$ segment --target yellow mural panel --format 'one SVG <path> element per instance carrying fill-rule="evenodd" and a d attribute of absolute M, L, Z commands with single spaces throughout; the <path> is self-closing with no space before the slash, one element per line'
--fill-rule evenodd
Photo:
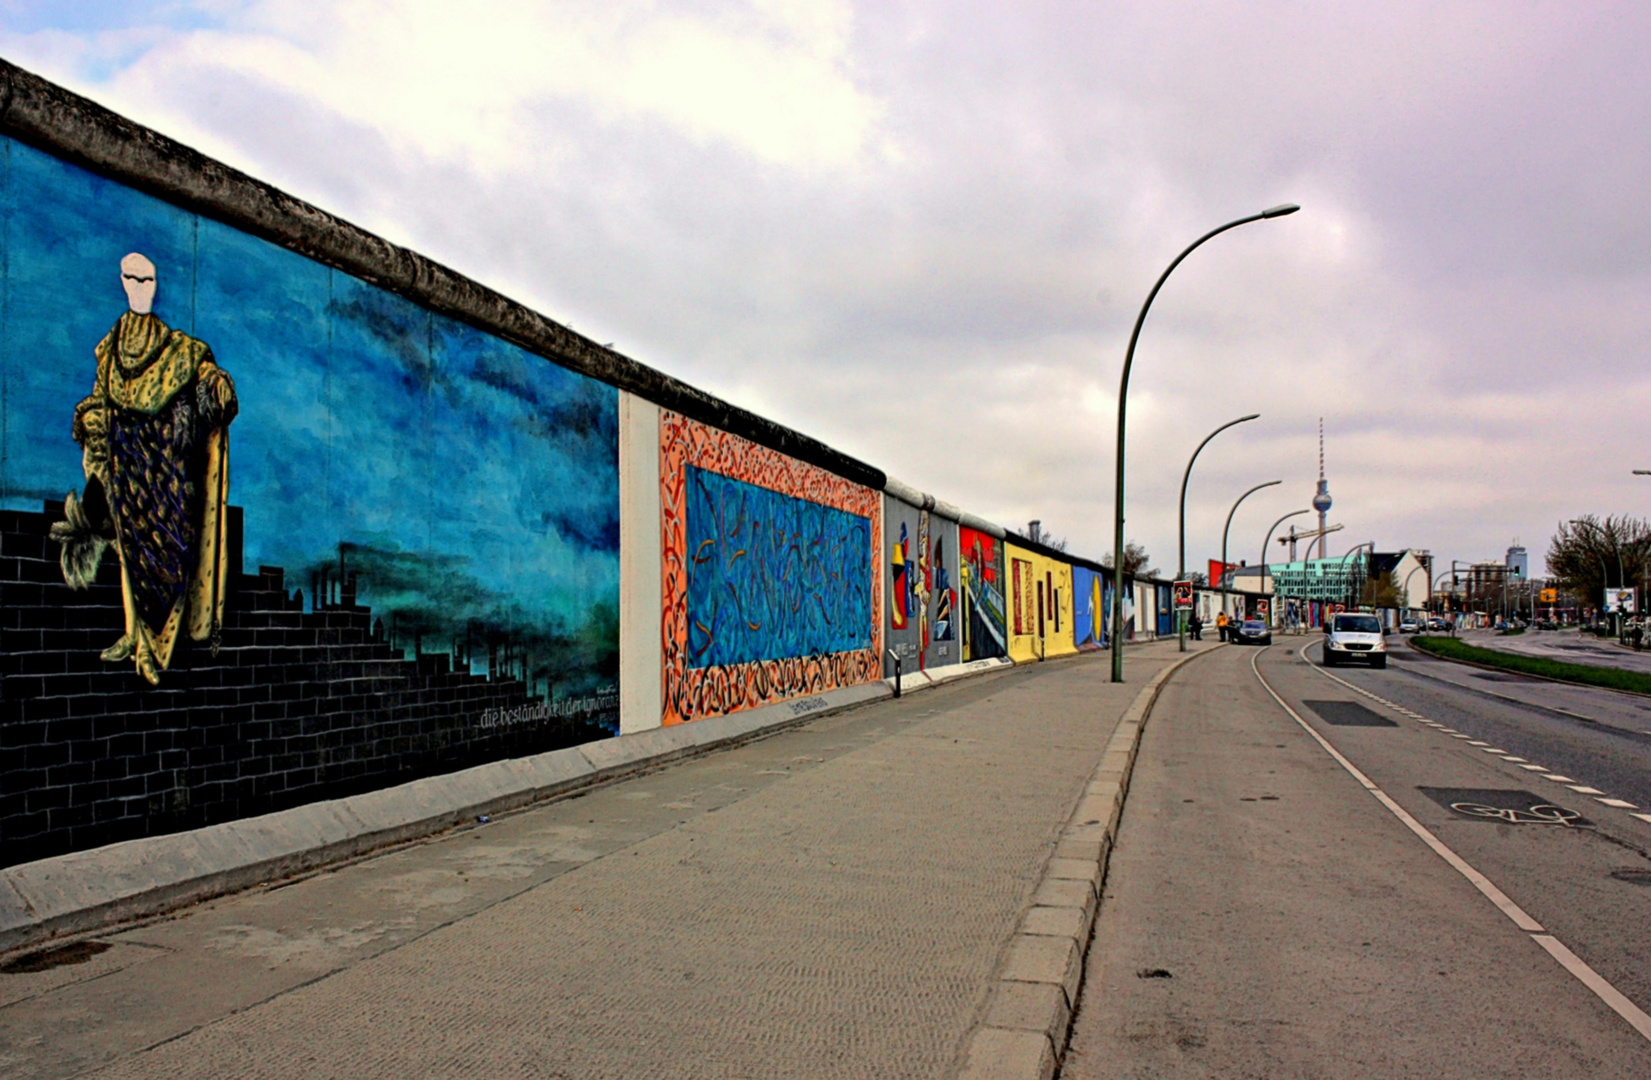
<path fill-rule="evenodd" d="M 1005 541 L 1005 568 L 1008 588 L 1006 628 L 1008 632 L 1010 658 L 1017 663 L 1031 662 L 1076 653 L 1073 612 L 1073 578 L 1070 564 Z"/>

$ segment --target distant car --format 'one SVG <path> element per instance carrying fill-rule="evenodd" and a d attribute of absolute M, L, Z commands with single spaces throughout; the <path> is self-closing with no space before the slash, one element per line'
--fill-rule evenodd
<path fill-rule="evenodd" d="M 1445 628 L 1444 620 L 1437 618 L 1429 618 L 1427 625 L 1427 629 L 1431 632 L 1443 631 Z"/>
<path fill-rule="evenodd" d="M 1556 630 L 1557 626 L 1552 620 L 1546 619 L 1540 619 L 1535 625 L 1536 629 L 1540 630 L 1549 631 Z"/>
<path fill-rule="evenodd" d="M 1380 621 L 1376 616 L 1368 614 L 1337 614 L 1325 626 L 1326 637 L 1323 653 L 1323 665 L 1329 667 L 1360 660 L 1366 661 L 1374 668 L 1386 668 L 1387 652 Z"/>
<path fill-rule="evenodd" d="M 1259 620 L 1245 620 L 1241 625 L 1236 639 L 1239 643 L 1265 645 L 1270 645 L 1271 641 L 1270 628 L 1267 623 Z"/>
<path fill-rule="evenodd" d="M 1401 634 L 1414 634 L 1419 632 L 1420 628 L 1419 624 L 1414 619 L 1408 619 L 1401 622 L 1399 626 L 1399 630 Z"/>

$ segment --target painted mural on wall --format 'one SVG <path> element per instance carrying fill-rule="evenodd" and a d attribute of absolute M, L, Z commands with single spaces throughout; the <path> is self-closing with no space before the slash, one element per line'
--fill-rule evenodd
<path fill-rule="evenodd" d="M 963 656 L 968 661 L 1006 657 L 1004 570 L 1002 541 L 990 534 L 961 526 L 958 531 L 961 556 L 959 572 L 961 613 L 958 618 L 964 635 Z"/>
<path fill-rule="evenodd" d="M 50 535 L 60 543 L 63 575 L 70 588 L 84 590 L 92 584 L 106 548 L 113 546 L 119 563 L 124 617 L 123 635 L 100 654 L 105 662 L 132 660 L 138 673 L 153 686 L 168 666 L 180 634 L 220 646 L 227 559 L 228 427 L 238 408 L 233 381 L 216 363 L 207 344 L 168 326 L 152 310 L 157 288 L 157 268 L 148 257 L 133 251 L 120 260 L 119 274 L 129 307 L 93 350 L 97 362 L 91 392 L 74 407 L 71 435 L 82 450 L 85 493 L 65 495 L 65 520 L 53 526 Z"/>
<path fill-rule="evenodd" d="M 884 580 L 890 614 L 884 646 L 900 657 L 903 672 L 960 663 L 963 659 L 958 558 L 958 527 L 956 522 L 887 495 L 883 501 L 888 550 Z M 893 659 L 884 656 L 885 676 L 894 674 Z"/>
<path fill-rule="evenodd" d="M 4 224 L 0 234 L 0 529 L 7 537 L 0 586 L 13 631 L 0 653 L 7 723 L 94 710 L 108 729 L 158 746 L 157 724 L 188 746 L 159 773 L 156 754 L 133 760 L 131 795 L 96 786 L 115 809 L 84 802 L 70 770 L 15 773 L 26 754 L 0 762 L 0 785 L 9 794 L 60 784 L 73 803 L 0 829 L 5 844 L 46 836 L 36 854 L 154 831 L 144 820 L 169 816 L 178 828 L 326 796 L 341 782 L 354 787 L 533 748 L 554 729 L 583 740 L 617 728 L 618 391 L 289 250 L 180 209 L 14 141 L 0 137 Z M 221 723 L 246 767 L 210 758 L 199 732 Z"/>
<path fill-rule="evenodd" d="M 1009 639 L 1009 657 L 1017 663 L 1073 654 L 1077 650 L 1074 634 L 1073 567 L 1068 563 L 1010 543 L 1005 543 L 1009 573 L 1011 622 Z"/>
<path fill-rule="evenodd" d="M 881 546 L 881 496 L 874 491 L 797 460 L 664 409 L 660 421 L 664 631 L 663 720 L 669 724 L 744 710 L 794 697 L 866 682 L 880 677 L 882 594 L 874 585 Z"/>
<path fill-rule="evenodd" d="M 1080 651 L 1099 649 L 1108 644 L 1106 614 L 1110 596 L 1106 575 L 1086 567 L 1074 565 L 1072 569 L 1074 598 L 1074 639 Z"/>

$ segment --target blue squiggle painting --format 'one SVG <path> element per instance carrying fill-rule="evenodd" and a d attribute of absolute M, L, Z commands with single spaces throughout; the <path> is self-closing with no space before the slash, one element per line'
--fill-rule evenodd
<path fill-rule="evenodd" d="M 691 466 L 685 476 L 688 567 L 688 664 L 696 668 L 865 649 L 870 646 L 870 581 L 868 575 L 844 571 L 863 564 L 870 542 L 871 523 L 867 518 L 786 495 Z"/>

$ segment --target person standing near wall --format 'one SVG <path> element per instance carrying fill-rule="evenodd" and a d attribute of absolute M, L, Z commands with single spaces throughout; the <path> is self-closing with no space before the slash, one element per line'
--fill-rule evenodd
<path fill-rule="evenodd" d="M 1219 639 L 1223 642 L 1228 641 L 1229 620 L 1226 611 L 1222 610 L 1217 616 L 1216 623 Z"/>

